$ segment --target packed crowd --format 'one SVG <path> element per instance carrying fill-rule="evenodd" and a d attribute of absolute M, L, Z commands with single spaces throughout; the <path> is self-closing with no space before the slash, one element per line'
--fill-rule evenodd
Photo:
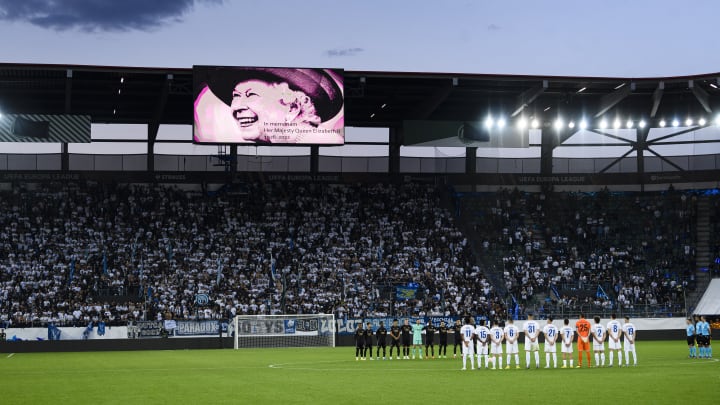
<path fill-rule="evenodd" d="M 475 218 L 476 233 L 482 242 L 482 250 L 497 258 L 506 288 L 522 310 L 529 306 L 549 311 L 559 308 L 605 310 L 616 309 L 634 310 L 636 306 L 661 306 L 673 311 L 683 306 L 683 289 L 687 287 L 695 269 L 694 247 L 695 239 L 696 197 L 678 193 L 635 195 L 603 192 L 592 194 L 570 193 L 523 193 L 505 190 L 498 193 L 466 196 L 460 201 L 467 216 Z M 534 300 L 539 295 L 543 300 Z"/>
<path fill-rule="evenodd" d="M 0 192 L 0 321 L 7 326 L 40 325 L 51 322 L 61 325 L 81 325 L 102 320 L 111 325 L 141 319 L 225 318 L 238 314 L 303 313 L 334 313 L 339 317 L 448 315 L 464 311 L 492 315 L 505 310 L 471 254 L 467 240 L 454 224 L 453 216 L 440 205 L 438 191 L 428 185 L 334 185 L 281 183 L 249 184 L 246 195 L 208 195 L 168 187 L 85 183 L 45 185 Z M 398 300 L 395 287 L 417 282 L 417 296 Z M 209 296 L 209 305 L 196 305 L 197 294 Z"/>

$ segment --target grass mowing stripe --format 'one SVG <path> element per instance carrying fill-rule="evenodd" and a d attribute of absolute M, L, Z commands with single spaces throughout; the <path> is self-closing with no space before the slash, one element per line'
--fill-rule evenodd
<path fill-rule="evenodd" d="M 284 405 L 298 403 L 330 403 L 407 402 L 408 395 L 428 401 L 494 401 L 512 403 L 542 398 L 544 402 L 576 401 L 580 388 L 585 398 L 613 397 L 613 401 L 632 401 L 633 405 L 648 403 L 683 403 L 687 398 L 713 404 L 716 398 L 712 389 L 698 389 L 698 384 L 720 374 L 720 365 L 717 360 L 688 359 L 685 341 L 666 342 L 638 342 L 638 367 L 581 369 L 524 369 L 524 356 L 520 356 L 523 369 L 460 371 L 462 359 L 355 361 L 354 348 L 203 350 L 73 353 L 23 353 L 20 361 L 6 362 L 0 369 L 0 379 L 3 383 L 3 404 L 44 403 L 62 401 L 97 404 L 158 403 L 261 403 L 280 402 Z M 544 357 L 541 353 L 541 366 L 545 366 Z M 558 364 L 562 365 L 562 356 L 558 355 Z M 577 364 L 577 352 L 572 356 Z"/>

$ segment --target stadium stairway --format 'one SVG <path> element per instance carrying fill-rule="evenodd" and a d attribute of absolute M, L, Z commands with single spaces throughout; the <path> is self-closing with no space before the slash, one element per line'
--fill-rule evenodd
<path fill-rule="evenodd" d="M 696 306 L 706 290 L 711 280 L 711 275 L 709 271 L 710 259 L 710 213 L 711 203 L 709 197 L 705 196 L 699 196 L 697 201 L 696 232 L 696 263 L 695 280 L 696 286 L 694 290 L 690 292 L 686 298 L 686 302 L 687 308 L 691 311 Z"/>
<path fill-rule="evenodd" d="M 485 253 L 482 245 L 482 241 L 478 233 L 473 226 L 475 222 L 468 210 L 457 210 L 459 202 L 455 199 L 461 198 L 454 195 L 454 191 L 451 188 L 447 187 L 442 189 L 440 201 L 442 208 L 446 209 L 454 215 L 457 226 L 463 233 L 467 239 L 472 252 L 477 261 L 477 264 L 487 277 L 488 281 L 493 287 L 494 291 L 501 297 L 506 298 L 508 293 L 507 289 L 503 281 L 502 266 L 498 266 L 494 255 Z"/>

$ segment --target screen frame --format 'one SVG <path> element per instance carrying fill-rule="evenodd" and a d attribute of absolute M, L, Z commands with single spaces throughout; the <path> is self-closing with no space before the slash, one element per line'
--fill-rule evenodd
<path fill-rule="evenodd" d="M 200 145 L 231 145 L 254 146 L 341 146 L 345 144 L 345 108 L 344 69 L 338 68 L 314 68 L 280 67 L 234 66 L 193 65 L 193 89 L 192 94 L 193 104 L 192 143 Z M 323 130 L 333 131 L 340 130 L 340 140 L 331 142 L 319 142 L 315 141 L 299 142 L 269 142 L 246 140 L 219 140 L 214 137 L 198 137 L 199 128 L 198 107 L 201 97 L 206 97 L 206 93 L 210 92 L 210 101 L 216 104 L 221 108 L 226 108 L 216 102 L 219 101 L 228 106 L 228 113 L 231 113 L 229 104 L 213 93 L 209 82 L 214 75 L 225 76 L 225 80 L 234 73 L 240 76 L 252 75 L 255 71 L 259 77 L 269 72 L 279 72 L 306 72 L 332 80 L 331 85 L 336 93 L 331 93 L 340 98 L 333 101 L 338 111 L 327 120 L 320 123 L 317 128 Z M 327 123 L 333 127 L 328 127 Z"/>

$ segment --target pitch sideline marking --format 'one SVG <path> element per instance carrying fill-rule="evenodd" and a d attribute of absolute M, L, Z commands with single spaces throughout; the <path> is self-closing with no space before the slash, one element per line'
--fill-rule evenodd
<path fill-rule="evenodd" d="M 16 353 L 11 353 L 6 357 L 9 358 L 14 357 L 12 356 Z"/>

